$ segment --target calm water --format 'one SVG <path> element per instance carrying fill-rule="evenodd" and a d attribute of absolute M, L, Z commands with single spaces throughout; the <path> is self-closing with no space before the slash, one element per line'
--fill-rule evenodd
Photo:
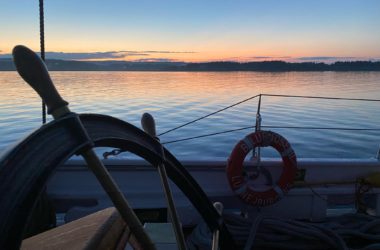
<path fill-rule="evenodd" d="M 380 72 L 339 73 L 329 72 L 297 73 L 214 72 L 70 72 L 52 72 L 52 78 L 64 98 L 69 101 L 72 111 L 108 114 L 120 118 L 140 127 L 140 117 L 146 111 L 154 115 L 159 133 L 247 98 L 260 93 L 325 96 L 380 99 Z M 262 125 L 275 126 L 342 127 L 351 128 L 380 128 L 380 102 L 367 102 L 265 97 L 262 101 Z M 271 129 L 288 138 L 299 157 L 331 157 L 366 158 L 375 156 L 380 142 L 380 131 L 301 130 L 295 129 Z M 0 72 L 1 93 L 0 98 L 0 151 L 39 127 L 41 122 L 40 100 L 32 90 L 21 79 L 16 72 Z M 257 103 L 257 98 L 243 104 L 163 136 L 162 142 L 254 125 Z M 227 157 L 236 142 L 251 131 L 246 130 L 237 132 L 165 145 L 178 157 L 196 159 L 200 158 Z M 264 150 L 264 156 L 276 156 L 274 150 Z"/>

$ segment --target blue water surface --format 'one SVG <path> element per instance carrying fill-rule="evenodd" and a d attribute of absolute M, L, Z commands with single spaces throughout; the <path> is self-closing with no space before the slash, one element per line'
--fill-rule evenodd
<path fill-rule="evenodd" d="M 239 72 L 51 72 L 52 78 L 64 99 L 70 102 L 70 108 L 77 113 L 99 113 L 111 115 L 140 127 L 140 116 L 145 112 L 151 113 L 156 119 L 158 134 L 260 93 L 277 94 L 380 99 L 380 72 L 299 72 L 277 73 Z M 369 131 L 299 129 L 293 128 L 265 128 L 265 126 L 287 127 L 366 128 L 380 129 L 380 102 L 347 101 L 263 96 L 260 111 L 264 128 L 278 132 L 288 139 L 299 157 L 358 158 L 366 158 L 375 157 L 380 145 L 380 130 Z M 41 101 L 29 86 L 14 72 L 0 72 L 0 85 L 2 89 L 0 99 L 0 152 L 30 133 L 41 125 Z M 258 97 L 237 106 L 162 136 L 160 141 L 165 142 L 255 125 L 258 102 Z M 194 159 L 227 158 L 235 144 L 254 129 L 240 131 L 174 143 L 166 144 L 167 148 L 175 155 L 180 158 Z M 263 149 L 263 156 L 273 157 L 278 155 L 273 149 Z"/>

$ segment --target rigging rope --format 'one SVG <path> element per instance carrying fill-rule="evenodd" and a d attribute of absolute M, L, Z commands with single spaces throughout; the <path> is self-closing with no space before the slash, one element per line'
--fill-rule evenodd
<path fill-rule="evenodd" d="M 261 128 L 266 128 L 287 129 L 293 129 L 314 130 L 337 130 L 356 131 L 380 131 L 380 128 L 354 128 L 334 127 L 309 127 L 289 126 L 270 126 L 261 125 Z M 255 128 L 255 126 L 246 126 L 248 127 L 244 127 L 236 129 L 227 130 L 219 132 L 212 133 L 196 136 L 184 138 L 179 139 L 170 141 L 163 142 L 162 144 L 169 144 L 184 141 L 201 138 L 206 137 L 223 134 L 238 131 Z"/>
<path fill-rule="evenodd" d="M 174 128 L 168 130 L 158 135 L 160 136 L 168 133 L 183 127 L 196 122 L 218 113 L 245 102 L 260 96 L 260 94 L 248 98 L 236 103 L 221 109 L 206 115 L 198 118 L 194 120 L 181 125 Z"/>
<path fill-rule="evenodd" d="M 332 97 L 315 96 L 297 95 L 291 95 L 271 94 L 259 94 L 250 97 L 238 102 L 226 107 L 193 120 L 168 130 L 158 135 L 160 136 L 176 130 L 184 127 L 191 124 L 204 119 L 218 113 L 248 101 L 255 98 L 263 96 L 273 97 L 277 97 L 300 98 L 318 99 L 329 100 L 338 100 L 357 101 L 361 101 L 380 102 L 380 99 L 355 98 Z M 305 128 L 308 129 L 321 129 L 344 130 L 369 130 L 367 129 L 361 129 L 339 128 Z M 305 129 L 302 127 L 277 127 L 273 126 L 270 128 L 294 128 Z M 237 130 L 241 130 L 251 128 L 253 127 L 245 127 L 247 128 L 237 129 Z M 220 132 L 218 133 L 209 134 L 211 135 L 220 134 L 224 132 Z M 198 137 L 193 137 L 195 138 L 204 137 L 208 135 L 203 135 Z M 225 133 L 236 131 L 236 130 L 229 130 Z M 379 130 L 377 129 L 368 129 L 371 130 Z M 261 126 L 264 127 L 270 127 L 268 126 Z M 173 143 L 171 142 L 165 142 L 168 143 Z M 177 140 L 172 142 L 177 142 Z"/>
<path fill-rule="evenodd" d="M 189 140 L 205 137 L 216 135 L 227 133 L 243 130 L 252 128 L 255 126 L 250 126 L 246 127 L 235 129 L 219 132 L 213 133 L 202 135 L 192 137 L 184 138 L 176 140 L 174 140 L 161 143 L 163 144 L 169 144 L 173 143 L 178 142 Z"/>
<path fill-rule="evenodd" d="M 39 0 L 39 13 L 40 31 L 40 52 L 42 60 L 45 61 L 45 46 L 44 27 L 44 5 L 43 0 Z M 42 103 L 42 123 L 45 124 L 46 122 L 46 106 L 43 100 Z"/>
<path fill-rule="evenodd" d="M 289 95 L 273 94 L 261 94 L 261 96 L 265 96 L 280 97 L 300 98 L 318 99 L 331 100 L 339 100 L 358 101 L 367 101 L 376 102 L 380 102 L 380 99 L 376 99 L 358 98 L 351 98 L 333 97 L 314 96 L 292 95 Z"/>

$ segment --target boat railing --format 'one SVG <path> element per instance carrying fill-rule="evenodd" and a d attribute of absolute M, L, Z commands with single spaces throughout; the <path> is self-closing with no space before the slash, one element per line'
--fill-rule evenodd
<path fill-rule="evenodd" d="M 262 125 L 261 109 L 262 105 L 262 99 L 265 97 L 288 98 L 316 99 L 325 100 L 349 101 L 370 102 L 380 102 L 380 99 L 358 98 L 334 97 L 320 96 L 298 95 L 270 94 L 261 93 L 250 97 L 215 111 L 197 118 L 185 123 L 165 131 L 158 135 L 161 136 L 182 128 L 222 112 L 251 100 L 256 99 L 258 100 L 255 123 L 254 125 L 248 126 L 216 132 L 175 139 L 173 140 L 164 141 L 163 144 L 170 144 L 175 143 L 207 137 L 229 133 L 243 130 L 254 129 L 255 132 L 263 128 L 268 129 L 288 129 L 311 130 L 330 130 L 363 131 L 380 131 L 379 127 L 366 128 L 360 127 L 339 127 L 317 126 L 284 126 Z M 254 153 L 253 151 L 254 157 L 260 159 L 260 147 Z M 376 158 L 380 160 L 380 143 L 377 153 Z"/>

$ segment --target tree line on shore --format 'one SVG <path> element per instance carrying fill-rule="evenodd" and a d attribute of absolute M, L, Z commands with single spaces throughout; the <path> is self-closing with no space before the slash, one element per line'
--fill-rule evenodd
<path fill-rule="evenodd" d="M 52 59 L 46 61 L 47 67 L 52 71 L 249 71 L 272 72 L 303 71 L 380 71 L 380 61 L 373 62 L 371 61 L 358 61 L 336 62 L 331 64 L 312 62 L 301 62 L 299 63 L 280 61 L 244 62 L 246 63 L 234 62 L 228 62 L 224 61 L 218 62 L 193 63 L 175 62 L 139 62 L 117 61 L 80 61 L 58 60 Z M 0 71 L 11 71 L 16 70 L 11 59 L 0 59 Z"/>

